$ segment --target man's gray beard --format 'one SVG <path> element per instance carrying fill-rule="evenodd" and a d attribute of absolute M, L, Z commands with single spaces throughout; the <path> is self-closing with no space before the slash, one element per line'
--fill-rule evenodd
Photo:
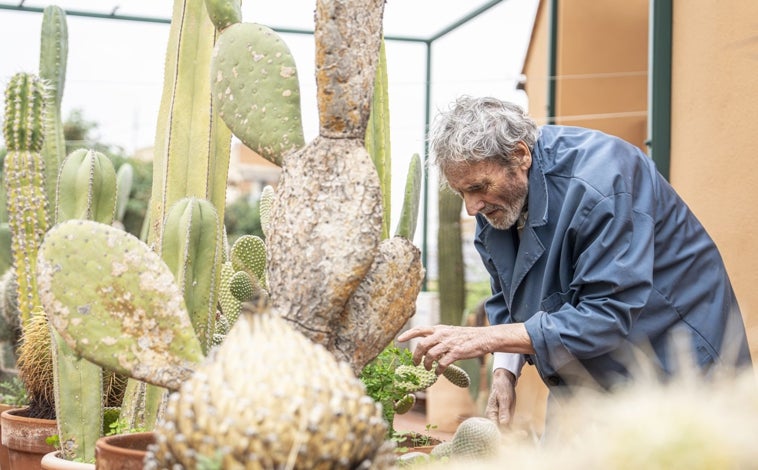
<path fill-rule="evenodd" d="M 501 230 L 505 230 L 509 229 L 517 223 L 522 212 L 526 199 L 526 194 L 524 196 L 519 205 L 518 204 L 502 208 L 497 214 L 502 216 L 497 218 L 499 220 L 493 220 L 485 216 L 489 223 L 494 227 Z"/>

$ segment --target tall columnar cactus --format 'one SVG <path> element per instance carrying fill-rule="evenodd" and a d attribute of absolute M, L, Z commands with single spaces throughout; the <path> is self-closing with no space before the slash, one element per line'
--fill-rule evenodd
<path fill-rule="evenodd" d="M 206 200 L 190 197 L 181 199 L 171 207 L 166 218 L 162 240 L 161 254 L 164 261 L 169 266 L 178 282 L 197 337 L 206 353 L 212 344 L 217 306 L 217 290 L 216 283 L 219 278 L 217 270 L 220 266 L 220 231 L 218 218 L 213 204 Z"/>
<path fill-rule="evenodd" d="M 211 201 L 216 209 L 218 219 L 223 221 L 231 142 L 231 133 L 224 123 L 219 119 L 215 102 L 211 95 L 210 62 L 216 35 L 214 26 L 208 17 L 203 0 L 174 0 L 172 20 L 166 56 L 164 83 L 156 133 L 152 194 L 149 211 L 150 229 L 148 239 L 151 245 L 159 249 L 165 219 L 171 206 L 180 199 L 187 197 L 195 197 Z"/>
<path fill-rule="evenodd" d="M 366 148 L 376 167 L 382 193 L 382 206 L 383 210 L 382 229 L 382 239 L 388 238 L 390 233 L 391 211 L 391 147 L 389 123 L 389 113 L 388 80 L 384 42 L 382 42 L 379 57 L 379 63 L 377 67 L 371 108 L 371 112 L 367 126 L 365 142 Z"/>
<path fill-rule="evenodd" d="M 50 90 L 46 106 L 46 116 L 44 124 L 44 144 L 41 152 L 45 161 L 46 177 L 45 183 L 48 202 L 48 221 L 53 222 L 55 215 L 52 210 L 56 204 L 56 184 L 59 167 L 66 156 L 66 150 L 61 112 L 61 104 L 64 90 L 68 51 L 68 34 L 65 10 L 55 5 L 48 5 L 43 11 L 43 16 L 40 39 L 39 77 L 46 83 Z"/>
<path fill-rule="evenodd" d="M 55 389 L 55 405 L 61 451 L 64 458 L 71 460 L 92 461 L 95 457 L 95 442 L 102 435 L 104 398 L 103 389 L 103 372 L 100 367 L 82 358 L 66 344 L 56 329 L 52 329 Z M 80 149 L 71 153 L 63 160 L 57 180 L 57 192 L 56 222 L 60 223 L 69 220 L 84 219 L 106 224 L 113 222 L 115 212 L 117 188 L 116 172 L 110 160 L 103 154 L 94 150 Z"/>
<path fill-rule="evenodd" d="M 26 73 L 18 73 L 12 77 L 7 86 L 5 97 L 5 122 L 3 128 L 6 145 L 8 149 L 4 164 L 4 182 L 7 196 L 6 200 L 12 237 L 12 251 L 19 292 L 19 308 L 22 320 L 22 325 L 28 322 L 35 307 L 39 305 L 35 273 L 36 255 L 39 246 L 48 227 L 48 223 L 46 215 L 47 199 L 45 191 L 45 165 L 41 153 L 44 137 L 44 113 L 48 90 L 37 76 Z"/>

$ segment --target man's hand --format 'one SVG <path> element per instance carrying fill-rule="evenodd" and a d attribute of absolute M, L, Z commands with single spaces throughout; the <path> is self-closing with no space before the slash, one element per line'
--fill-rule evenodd
<path fill-rule="evenodd" d="M 451 364 L 458 360 L 481 357 L 486 354 L 498 351 L 528 354 L 533 354 L 534 350 L 523 323 L 478 327 L 467 327 L 442 325 L 418 327 L 410 329 L 398 336 L 397 341 L 404 342 L 414 338 L 420 338 L 413 354 L 414 363 L 418 364 L 423 360 L 424 368 L 431 370 L 433 363 L 437 362 L 437 374 L 441 373 Z"/>
<path fill-rule="evenodd" d="M 490 394 L 485 412 L 485 416 L 496 423 L 502 428 L 506 428 L 510 426 L 514 413 L 516 402 L 516 393 L 515 389 L 517 379 L 513 373 L 505 369 L 496 369 L 493 374 L 493 381 Z"/>
<path fill-rule="evenodd" d="M 495 332 L 489 327 L 466 327 L 443 325 L 420 327 L 411 329 L 398 336 L 397 341 L 404 342 L 417 337 L 421 337 L 413 353 L 413 362 L 418 365 L 422 360 L 425 368 L 431 370 L 433 363 L 437 362 L 436 374 L 441 374 L 448 366 L 458 360 L 480 357 L 493 351 L 494 343 L 492 336 Z"/>

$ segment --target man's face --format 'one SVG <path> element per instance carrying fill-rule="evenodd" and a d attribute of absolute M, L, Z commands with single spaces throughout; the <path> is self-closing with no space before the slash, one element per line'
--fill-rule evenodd
<path fill-rule="evenodd" d="M 482 214 L 490 223 L 493 227 L 504 230 L 510 228 L 517 222 L 526 201 L 528 190 L 528 172 L 531 162 L 531 156 L 525 147 L 526 152 L 519 166 L 510 168 L 503 166 L 497 162 L 489 161 L 479 162 L 470 164 L 464 163 L 453 166 L 447 168 L 445 172 L 450 188 L 462 197 L 467 213 L 472 216 Z"/>

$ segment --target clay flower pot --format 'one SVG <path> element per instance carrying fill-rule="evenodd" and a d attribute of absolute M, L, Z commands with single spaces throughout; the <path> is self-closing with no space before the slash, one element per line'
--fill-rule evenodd
<path fill-rule="evenodd" d="M 76 462 L 69 460 L 67 460 L 59 456 L 59 451 L 54 451 L 44 455 L 41 461 L 41 467 L 45 470 L 95 470 L 95 464 L 89 463 Z"/>
<path fill-rule="evenodd" d="M 155 434 L 152 432 L 135 433 L 121 434 L 102 437 L 96 443 L 96 466 L 97 470 L 142 470 L 144 465 L 144 459 L 146 455 L 148 446 L 155 443 Z"/>
<path fill-rule="evenodd" d="M 10 469 L 10 465 L 8 451 L 7 447 L 1 441 L 2 431 L 2 427 L 0 424 L 0 470 Z M 0 404 L 0 414 L 5 411 L 12 409 L 18 408 L 19 407 L 11 405 L 5 404 Z"/>
<path fill-rule="evenodd" d="M 0 424 L 2 428 L 2 444 L 8 448 L 9 470 L 35 470 L 42 469 L 41 462 L 43 456 L 48 453 L 57 450 L 45 441 L 58 433 L 56 420 L 31 418 L 25 416 L 28 407 L 23 407 L 5 411 L 0 414 Z"/>

